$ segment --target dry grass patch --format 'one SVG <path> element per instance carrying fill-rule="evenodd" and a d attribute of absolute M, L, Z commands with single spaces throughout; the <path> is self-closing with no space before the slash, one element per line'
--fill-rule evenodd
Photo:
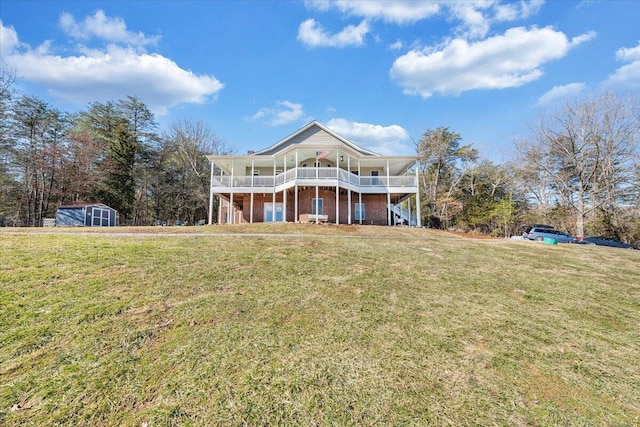
<path fill-rule="evenodd" d="M 0 240 L 0 424 L 5 425 L 468 425 L 637 425 L 640 405 L 640 375 L 637 370 L 640 347 L 640 252 L 495 240 L 479 241 L 432 231 L 403 228 L 270 225 L 183 228 L 202 231 L 192 236 L 3 233 Z"/>

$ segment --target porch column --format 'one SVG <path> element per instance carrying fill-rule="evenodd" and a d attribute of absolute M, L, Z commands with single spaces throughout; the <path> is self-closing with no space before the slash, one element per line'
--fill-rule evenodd
<path fill-rule="evenodd" d="M 234 208 L 233 204 L 234 194 L 232 191 L 230 194 L 230 202 L 229 211 L 230 219 L 231 217 L 230 223 L 233 224 L 235 223 L 235 215 Z"/>
<path fill-rule="evenodd" d="M 294 193 L 295 191 L 294 198 L 294 222 L 298 223 L 297 222 L 299 221 L 298 204 L 298 185 L 296 184 L 294 188 Z"/>
<path fill-rule="evenodd" d="M 235 218 L 233 204 L 233 190 L 231 190 L 230 193 L 230 204 L 229 209 L 230 223 L 233 224 L 235 223 Z M 232 159 L 231 164 L 231 165 L 230 187 L 234 187 L 234 162 Z"/>
<path fill-rule="evenodd" d="M 386 163 L 386 168 L 387 182 L 386 186 L 387 190 L 387 200 L 388 220 L 388 224 L 389 226 L 393 225 L 392 223 L 391 202 L 390 191 L 389 170 L 389 160 L 387 160 Z"/>
<path fill-rule="evenodd" d="M 211 165 L 210 186 L 209 205 L 208 220 L 208 224 L 212 226 L 213 214 L 213 203 L 214 199 L 213 190 L 213 181 L 214 167 L 214 163 L 215 162 L 211 161 Z"/>
<path fill-rule="evenodd" d="M 283 222 L 287 222 L 287 191 L 285 188 L 282 193 L 283 195 Z"/>
<path fill-rule="evenodd" d="M 407 198 L 408 212 L 408 225 L 411 226 L 411 219 L 412 214 L 411 211 L 411 205 L 410 198 L 411 197 Z"/>
<path fill-rule="evenodd" d="M 249 213 L 250 219 L 249 217 L 251 225 L 253 222 L 253 218 L 254 200 L 254 195 L 253 190 L 250 195 L 250 215 Z"/>
<path fill-rule="evenodd" d="M 421 222 L 421 215 L 420 200 L 420 196 L 419 189 L 420 191 L 419 180 L 419 170 L 418 163 L 416 160 L 416 188 L 417 186 L 416 195 L 416 207 L 417 223 L 417 227 L 422 227 Z"/>
<path fill-rule="evenodd" d="M 295 223 L 299 222 L 298 203 L 298 185 L 297 183 L 299 162 L 298 161 L 298 152 L 296 149 L 295 154 L 295 171 L 296 169 L 294 180 L 295 178 L 294 191 L 294 221 Z"/>
<path fill-rule="evenodd" d="M 254 172 L 255 168 L 254 161 L 252 158 L 251 165 L 251 183 L 250 204 L 250 211 L 249 215 L 250 223 L 253 223 L 254 197 L 254 181 L 255 177 Z"/>
<path fill-rule="evenodd" d="M 287 223 L 287 192 L 286 187 L 283 191 L 283 222 Z M 286 154 L 283 159 L 283 178 L 285 178 L 286 178 L 287 169 L 286 158 Z M 283 180 L 285 183 L 284 179 Z"/>
<path fill-rule="evenodd" d="M 347 206 L 348 213 L 348 225 L 350 225 L 352 224 L 351 213 L 351 190 L 348 190 L 347 196 L 348 200 L 347 199 L 348 207 Z"/>
<path fill-rule="evenodd" d="M 351 202 L 351 191 L 352 190 L 348 189 L 348 195 L 347 193 L 348 198 L 347 202 L 348 202 L 347 210 L 348 216 L 348 225 L 352 225 Z M 351 173 L 350 168 L 350 155 L 348 155 L 347 158 L 347 163 L 348 177 L 349 177 Z"/>
<path fill-rule="evenodd" d="M 224 202 L 224 201 L 220 195 L 218 198 L 218 207 L 219 205 L 218 212 L 218 219 L 217 223 L 220 224 L 222 224 L 222 209 Z"/>
<path fill-rule="evenodd" d="M 359 203 L 361 208 L 362 203 L 361 184 L 361 168 L 360 159 L 358 159 L 358 197 Z M 362 225 L 362 219 L 361 210 L 360 211 L 359 224 Z"/>
<path fill-rule="evenodd" d="M 315 197 L 316 195 L 315 202 L 315 206 L 316 224 L 320 223 L 319 222 L 318 200 L 319 196 L 319 187 L 317 184 L 315 187 Z M 316 178 L 317 176 L 317 167 L 316 169 Z"/>
<path fill-rule="evenodd" d="M 276 191 L 275 180 L 276 172 L 275 174 L 277 163 L 276 165 L 276 160 L 274 156 L 273 167 L 273 185 L 272 206 L 272 222 L 276 222 Z"/>
<path fill-rule="evenodd" d="M 339 204 L 339 188 L 340 190 L 339 181 L 339 170 L 340 154 L 339 150 L 337 150 L 336 167 L 336 219 L 336 225 L 340 224 L 339 223 L 339 211 L 340 213 Z"/>

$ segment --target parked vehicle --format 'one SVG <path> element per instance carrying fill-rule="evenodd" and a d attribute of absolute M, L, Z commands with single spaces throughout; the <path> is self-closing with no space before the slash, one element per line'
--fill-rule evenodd
<path fill-rule="evenodd" d="M 535 227 L 530 227 L 523 233 L 522 237 L 526 239 L 538 241 L 542 241 L 545 237 L 548 238 L 555 239 L 559 243 L 567 243 L 575 238 L 572 235 L 552 228 L 542 227 L 537 227 L 533 226 Z"/>
<path fill-rule="evenodd" d="M 570 243 L 604 246 L 621 248 L 632 249 L 640 249 L 640 247 L 626 243 L 621 242 L 615 239 L 601 236 L 589 236 L 581 240 L 577 239 L 570 240 Z"/>

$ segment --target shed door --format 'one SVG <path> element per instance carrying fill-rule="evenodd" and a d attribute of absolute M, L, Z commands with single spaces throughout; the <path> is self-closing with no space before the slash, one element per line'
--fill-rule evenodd
<path fill-rule="evenodd" d="M 92 226 L 109 226 L 109 219 L 110 211 L 107 209 L 93 208 Z"/>

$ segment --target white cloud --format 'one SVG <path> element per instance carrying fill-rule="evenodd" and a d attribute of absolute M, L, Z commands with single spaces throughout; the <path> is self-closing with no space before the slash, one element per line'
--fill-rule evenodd
<path fill-rule="evenodd" d="M 501 22 L 508 21 L 513 21 L 519 19 L 525 19 L 533 15 L 537 14 L 544 3 L 544 0 L 532 0 L 528 1 L 522 1 L 518 3 L 498 4 L 495 7 L 495 12 L 494 19 Z"/>
<path fill-rule="evenodd" d="M 276 126 L 286 124 L 297 121 L 304 117 L 304 113 L 303 106 L 289 101 L 278 101 L 275 108 L 262 108 L 247 120 L 261 120 L 266 124 L 270 126 Z"/>
<path fill-rule="evenodd" d="M 369 25 L 367 21 L 363 21 L 357 26 L 350 25 L 346 27 L 340 32 L 336 34 L 330 34 L 320 25 L 313 19 L 309 19 L 300 24 L 297 38 L 305 44 L 312 47 L 336 47 L 361 46 L 364 42 L 365 35 L 370 31 Z"/>
<path fill-rule="evenodd" d="M 590 41 L 596 38 L 597 34 L 597 33 L 593 31 L 589 31 L 589 32 L 582 34 L 571 39 L 571 47 L 577 46 L 578 45 L 582 43 Z"/>
<path fill-rule="evenodd" d="M 539 98 L 536 105 L 541 106 L 553 105 L 554 104 L 566 100 L 570 98 L 575 97 L 581 93 L 585 88 L 585 84 L 576 82 L 561 86 L 556 86 L 554 87 Z"/>
<path fill-rule="evenodd" d="M 543 0 L 534 0 L 515 2 L 503 4 L 499 1 L 493 0 L 469 0 L 465 1 L 452 1 L 444 3 L 448 7 L 450 15 L 461 22 L 457 29 L 457 33 L 461 36 L 472 39 L 478 39 L 483 38 L 488 34 L 491 27 L 495 22 L 507 22 L 525 19 L 532 15 L 537 14 L 544 2 Z"/>
<path fill-rule="evenodd" d="M 398 39 L 398 40 L 390 45 L 389 44 L 389 49 L 394 50 L 399 50 L 403 48 L 404 44 L 401 40 Z"/>
<path fill-rule="evenodd" d="M 485 9 L 491 6 L 491 2 L 485 2 L 470 1 L 468 2 L 452 2 L 449 6 L 450 11 L 453 16 L 463 23 L 459 26 L 459 30 L 465 37 L 472 38 L 479 38 L 483 37 L 488 33 L 490 26 L 490 20 L 486 13 Z"/>
<path fill-rule="evenodd" d="M 440 10 L 440 6 L 438 2 L 430 1 L 413 1 L 389 0 L 385 1 L 375 0 L 338 0 L 334 1 L 315 1 L 307 2 L 308 5 L 322 11 L 326 11 L 333 7 L 348 15 L 363 17 L 369 19 L 379 19 L 388 22 L 393 22 L 398 24 L 413 23 L 437 14 Z"/>
<path fill-rule="evenodd" d="M 411 153 L 411 150 L 406 143 L 409 138 L 409 134 L 405 129 L 398 125 L 394 125 L 386 126 L 355 122 L 340 118 L 336 118 L 328 121 L 327 126 L 334 131 L 360 146 L 381 154 L 391 155 Z"/>
<path fill-rule="evenodd" d="M 122 98 L 128 95 L 137 96 L 143 101 L 157 114 L 165 114 L 169 108 L 182 103 L 202 103 L 219 92 L 225 86 L 214 77 L 209 75 L 196 75 L 189 71 L 183 69 L 170 59 L 157 54 L 139 53 L 135 46 L 119 46 L 112 44 L 103 49 L 90 49 L 83 46 L 75 46 L 79 54 L 64 56 L 51 52 L 51 45 L 48 41 L 34 49 L 17 43 L 17 34 L 7 39 L 15 41 L 5 46 L 16 46 L 8 54 L 4 53 L 4 34 L 12 34 L 13 29 L 2 26 L 3 62 L 16 69 L 20 77 L 29 82 L 46 88 L 49 94 L 55 97 L 77 105 L 84 105 L 93 101 L 103 102 Z"/>
<path fill-rule="evenodd" d="M 98 9 L 93 16 L 88 16 L 80 23 L 76 22 L 74 17 L 68 13 L 63 13 L 59 20 L 60 27 L 70 36 L 76 39 L 85 41 L 95 37 L 108 42 L 121 43 L 131 46 L 141 47 L 147 45 L 156 45 L 161 36 L 154 36 L 150 37 L 146 36 L 141 32 L 135 33 L 128 30 L 125 22 L 122 18 L 116 17 L 109 17 L 105 15 L 104 11 Z"/>
<path fill-rule="evenodd" d="M 640 42 L 639 45 L 634 48 L 623 48 L 619 49 L 616 53 L 616 59 L 623 61 L 635 61 L 640 60 Z"/>
<path fill-rule="evenodd" d="M 5 27 L 0 19 L 0 46 L 1 50 L 0 53 L 3 57 L 12 54 L 14 50 L 18 47 L 19 43 L 18 36 L 16 30 L 12 27 Z"/>
<path fill-rule="evenodd" d="M 517 3 L 511 2 L 503 5 L 500 1 L 492 0 L 438 1 L 428 0 L 308 0 L 306 3 L 309 7 L 319 11 L 325 12 L 333 8 L 346 15 L 360 17 L 370 20 L 379 20 L 403 25 L 410 24 L 439 15 L 447 15 L 448 18 L 461 21 L 457 32 L 466 37 L 484 37 L 493 22 L 514 21 L 520 19 L 525 19 L 539 11 L 545 0 L 523 0 Z"/>
<path fill-rule="evenodd" d="M 549 28 L 530 28 L 516 27 L 508 30 L 503 34 L 473 43 L 461 38 L 451 40 L 442 48 L 415 49 L 396 59 L 390 71 L 390 75 L 409 94 L 419 94 L 426 99 L 436 93 L 447 95 L 456 95 L 468 90 L 479 89 L 500 89 L 520 86 L 535 80 L 543 75 L 542 65 L 552 60 L 563 58 L 573 45 L 563 33 Z"/>
<path fill-rule="evenodd" d="M 621 48 L 616 53 L 616 60 L 623 62 L 628 62 L 628 64 L 622 66 L 615 71 L 604 83 L 605 86 L 612 86 L 635 89 L 640 88 L 640 42 L 637 47 L 629 48 Z"/>

